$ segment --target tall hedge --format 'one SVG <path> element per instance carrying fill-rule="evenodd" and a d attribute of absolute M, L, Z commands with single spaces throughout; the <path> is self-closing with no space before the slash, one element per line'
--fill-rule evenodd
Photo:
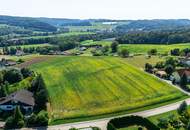
<path fill-rule="evenodd" d="M 147 119 L 139 116 L 128 116 L 126 117 L 116 118 L 112 119 L 109 121 L 107 126 L 107 130 L 115 130 L 121 128 L 123 128 L 131 126 L 136 125 L 140 126 L 145 127 L 149 130 L 159 130 L 161 129 Z"/>

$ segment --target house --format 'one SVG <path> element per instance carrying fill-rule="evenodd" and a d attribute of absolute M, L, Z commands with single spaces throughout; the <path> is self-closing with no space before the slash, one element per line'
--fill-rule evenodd
<path fill-rule="evenodd" d="M 10 111 L 15 109 L 16 107 L 17 106 L 21 106 L 19 107 L 27 112 L 32 112 L 33 108 L 35 104 L 34 97 L 33 98 L 33 93 L 32 93 L 27 90 L 23 90 L 25 89 L 18 91 L 11 94 L 5 97 L 1 98 L 0 99 L 0 109 L 6 111 Z"/>
<path fill-rule="evenodd" d="M 179 83 L 181 79 L 181 77 L 185 74 L 187 77 L 188 82 L 190 83 L 190 69 L 179 69 L 171 75 L 170 80 L 175 81 L 175 83 Z"/>
<path fill-rule="evenodd" d="M 180 58 L 179 60 L 181 65 L 182 64 L 186 66 L 186 67 L 190 67 L 190 58 L 188 57 L 184 58 Z"/>
<path fill-rule="evenodd" d="M 17 50 L 15 55 L 18 56 L 22 56 L 26 54 L 21 50 Z"/>
<path fill-rule="evenodd" d="M 155 75 L 161 78 L 166 78 L 167 77 L 167 73 L 165 71 L 161 70 L 160 70 L 156 72 L 155 71 Z"/>
<path fill-rule="evenodd" d="M 80 51 L 84 51 L 88 49 L 85 47 L 80 47 L 79 49 Z"/>
<path fill-rule="evenodd" d="M 13 66 L 17 64 L 16 61 L 12 60 L 6 59 L 3 58 L 0 62 L 0 66 Z"/>

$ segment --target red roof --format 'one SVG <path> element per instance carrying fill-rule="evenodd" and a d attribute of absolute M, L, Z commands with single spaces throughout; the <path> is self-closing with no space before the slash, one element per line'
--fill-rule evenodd
<path fill-rule="evenodd" d="M 187 75 L 185 76 L 190 76 L 190 69 L 181 69 L 177 70 L 178 73 L 181 78 L 185 73 Z"/>

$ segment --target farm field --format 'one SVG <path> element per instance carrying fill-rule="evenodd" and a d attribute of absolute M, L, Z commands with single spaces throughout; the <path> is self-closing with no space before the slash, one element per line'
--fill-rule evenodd
<path fill-rule="evenodd" d="M 114 28 L 116 26 L 112 25 L 108 25 L 107 23 L 107 25 L 99 23 L 93 23 L 92 26 L 65 26 L 70 29 L 69 30 L 72 32 L 78 32 L 92 30 L 109 30 Z"/>
<path fill-rule="evenodd" d="M 138 55 L 140 56 L 136 56 L 124 59 L 128 62 L 128 63 L 141 69 L 144 69 L 146 63 L 150 63 L 150 64 L 154 65 L 158 62 L 160 61 L 164 61 L 165 59 L 165 57 L 153 56 L 150 57 L 152 58 L 148 58 L 144 55 Z"/>
<path fill-rule="evenodd" d="M 182 49 L 189 48 L 190 48 L 190 43 L 179 43 L 179 44 L 163 45 L 146 44 L 121 44 L 119 45 L 119 49 L 126 48 L 129 52 L 133 54 L 137 53 L 144 54 L 148 52 L 149 50 L 153 49 L 157 49 L 158 53 L 162 53 L 163 54 L 171 52 L 169 51 L 176 48 Z M 81 44 L 86 45 L 91 45 L 96 44 L 105 46 L 106 45 L 111 45 L 112 42 L 110 41 L 99 41 L 88 40 L 81 42 Z"/>
<path fill-rule="evenodd" d="M 38 57 L 41 57 L 43 55 L 35 54 L 29 54 L 31 55 L 18 56 L 4 55 L 0 55 L 0 59 L 4 58 L 9 59 L 15 60 L 16 61 L 20 59 L 25 60 L 23 61 L 31 59 Z"/>
<path fill-rule="evenodd" d="M 173 101 L 179 100 L 187 96 L 176 89 L 169 85 L 151 76 L 128 64 L 123 59 L 111 57 L 71 57 L 55 56 L 55 57 L 40 63 L 32 64 L 30 67 L 34 70 L 42 74 L 44 78 L 50 97 L 50 102 L 51 106 L 49 110 L 50 115 L 52 120 L 59 119 L 74 119 L 79 118 L 90 117 L 125 111 L 136 110 L 134 109 L 142 108 L 147 106 L 156 105 Z M 164 91 L 162 91 L 164 87 Z"/>
<path fill-rule="evenodd" d="M 190 48 L 190 43 L 182 43 L 184 44 L 179 44 L 165 45 L 161 45 L 145 44 L 120 44 L 120 49 L 123 48 L 129 49 L 127 50 L 131 53 L 146 53 L 150 50 L 153 49 L 157 49 L 158 53 L 165 53 L 163 54 L 170 52 L 170 50 L 177 48 L 181 49 Z"/>
<path fill-rule="evenodd" d="M 33 48 L 40 47 L 53 46 L 51 44 L 45 43 L 43 44 L 34 44 L 26 45 L 12 46 L 8 46 L 10 47 L 14 47 L 15 49 L 15 47 L 28 48 L 35 47 Z"/>
<path fill-rule="evenodd" d="M 64 33 L 52 35 L 44 36 L 38 36 L 24 37 L 20 39 L 27 39 L 32 38 L 36 39 L 41 38 L 56 37 L 60 37 L 69 36 L 81 35 L 90 34 L 95 34 L 91 32 L 67 32 L 69 33 Z"/>

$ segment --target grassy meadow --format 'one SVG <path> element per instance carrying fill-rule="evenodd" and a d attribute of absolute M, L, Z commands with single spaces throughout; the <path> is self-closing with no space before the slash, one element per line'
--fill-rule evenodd
<path fill-rule="evenodd" d="M 31 38 L 36 39 L 43 38 L 56 37 L 60 37 L 71 36 L 80 35 L 91 34 L 95 34 L 91 32 L 68 32 L 68 33 L 54 34 L 46 36 L 36 36 L 24 37 L 20 38 L 23 39 L 30 39 Z"/>
<path fill-rule="evenodd" d="M 149 63 L 153 65 L 157 65 L 155 64 L 160 61 L 165 61 L 165 57 L 153 56 L 150 57 L 152 58 L 148 58 L 144 55 L 141 55 L 137 56 L 126 58 L 125 59 L 128 63 L 141 69 L 144 69 L 146 63 Z"/>
<path fill-rule="evenodd" d="M 9 49 L 11 47 L 15 48 L 18 47 L 25 48 L 29 48 L 34 47 L 32 48 L 42 47 L 53 46 L 51 44 L 45 43 L 43 44 L 35 44 L 23 45 L 13 46 L 9 46 Z"/>
<path fill-rule="evenodd" d="M 136 54 L 145 54 L 146 52 L 146 55 L 148 51 L 152 49 L 157 49 L 158 53 L 159 53 L 163 54 L 168 53 L 173 49 L 177 48 L 181 49 L 181 50 L 186 48 L 190 48 L 190 43 L 181 43 L 177 44 L 165 45 L 161 44 L 163 45 L 149 44 L 121 44 L 119 45 L 119 49 L 126 48 L 130 53 L 134 54 L 138 53 Z M 110 46 L 112 42 L 110 41 L 99 41 L 88 40 L 81 42 L 81 44 L 86 45 L 91 45 L 96 44 L 105 46 L 106 45 Z"/>
<path fill-rule="evenodd" d="M 74 119 L 79 118 L 90 117 L 125 111 L 128 111 L 149 106 L 158 105 L 172 101 L 179 100 L 187 96 L 185 95 L 166 83 L 159 80 L 130 65 L 124 60 L 119 58 L 109 57 L 71 57 L 55 56 L 55 57 L 43 62 L 37 63 L 29 66 L 34 70 L 42 74 L 46 83 L 50 98 L 50 104 L 49 113 L 52 119 Z M 164 89 L 166 91 L 161 91 Z"/>
<path fill-rule="evenodd" d="M 157 49 L 158 53 L 169 53 L 170 51 L 171 50 L 177 48 L 181 49 L 190 48 L 190 43 L 184 43 L 182 44 L 178 44 L 166 45 L 162 45 L 146 44 L 121 44 L 119 48 L 122 49 L 120 48 L 124 48 L 129 49 L 127 50 L 131 53 L 146 53 L 150 50 L 153 49 Z"/>

